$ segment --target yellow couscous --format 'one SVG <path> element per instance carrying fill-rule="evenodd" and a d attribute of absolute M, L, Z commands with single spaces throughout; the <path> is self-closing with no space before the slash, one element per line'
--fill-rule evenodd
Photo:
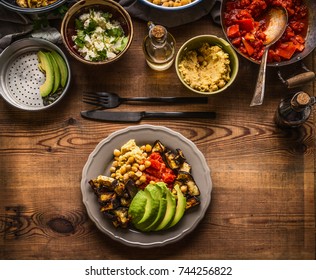
<path fill-rule="evenodd" d="M 223 49 L 216 45 L 212 46 L 208 43 L 204 43 L 200 48 L 196 50 L 192 50 L 188 51 L 180 61 L 179 66 L 179 71 L 185 83 L 189 85 L 193 89 L 203 92 L 213 92 L 225 86 L 230 79 L 231 68 L 230 67 L 230 61 L 228 53 L 224 52 Z"/>

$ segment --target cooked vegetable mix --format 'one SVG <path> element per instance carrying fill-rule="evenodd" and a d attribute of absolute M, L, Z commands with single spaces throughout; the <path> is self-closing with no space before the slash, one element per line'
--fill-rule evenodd
<path fill-rule="evenodd" d="M 140 231 L 155 231 L 169 228 L 179 222 L 186 210 L 200 204 L 199 200 L 200 192 L 191 173 L 191 166 L 187 162 L 182 151 L 178 149 L 174 152 L 163 145 L 160 141 L 156 141 L 153 145 L 147 144 L 140 147 L 136 144 L 135 140 L 131 139 L 119 149 L 113 150 L 113 161 L 110 167 L 110 176 L 99 175 L 98 177 L 90 180 L 89 183 L 98 199 L 100 206 L 100 211 L 110 218 L 115 227 L 121 227 L 125 228 L 132 225 Z"/>
<path fill-rule="evenodd" d="M 38 8 L 47 6 L 51 4 L 52 4 L 58 0 L 16 0 L 17 5 L 18 5 L 23 8 Z"/>
<path fill-rule="evenodd" d="M 305 47 L 305 38 L 308 26 L 308 10 L 303 0 L 256 0 L 252 1 L 234 0 L 230 0 L 226 2 L 224 16 L 224 20 L 227 35 L 232 44 L 244 55 L 254 60 L 260 61 L 262 57 L 264 49 L 264 44 L 265 36 L 264 31 L 266 27 L 266 22 L 262 20 L 262 16 L 271 6 L 283 6 L 288 12 L 289 19 L 287 27 L 281 39 L 269 48 L 268 62 L 278 62 L 291 59 L 295 53 L 303 51 Z"/>

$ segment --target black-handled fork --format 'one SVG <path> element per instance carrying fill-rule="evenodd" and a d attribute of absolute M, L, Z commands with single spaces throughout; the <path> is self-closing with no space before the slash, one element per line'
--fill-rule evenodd
<path fill-rule="evenodd" d="M 88 104 L 105 108 L 114 108 L 125 102 L 133 101 L 134 102 L 154 102 L 167 103 L 188 104 L 204 104 L 208 103 L 208 97 L 136 97 L 124 98 L 114 93 L 104 92 L 84 92 L 83 97 L 83 102 Z"/>

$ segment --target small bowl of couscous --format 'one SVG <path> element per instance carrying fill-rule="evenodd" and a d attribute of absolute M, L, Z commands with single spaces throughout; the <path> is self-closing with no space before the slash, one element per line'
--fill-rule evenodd
<path fill-rule="evenodd" d="M 201 35 L 192 38 L 185 42 L 180 48 L 176 56 L 175 63 L 176 72 L 183 85 L 195 93 L 204 94 L 215 94 L 226 90 L 234 81 L 238 73 L 239 65 L 237 54 L 227 41 L 214 35 Z"/>

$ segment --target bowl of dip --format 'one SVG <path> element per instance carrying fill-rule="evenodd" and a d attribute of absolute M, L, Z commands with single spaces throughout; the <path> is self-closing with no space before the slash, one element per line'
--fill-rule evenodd
<path fill-rule="evenodd" d="M 186 88 L 196 93 L 203 94 L 215 94 L 226 90 L 234 81 L 237 76 L 239 68 L 239 61 L 236 53 L 229 43 L 223 39 L 213 35 L 199 35 L 188 40 L 181 46 L 176 56 L 175 63 L 175 68 L 179 79 Z"/>

